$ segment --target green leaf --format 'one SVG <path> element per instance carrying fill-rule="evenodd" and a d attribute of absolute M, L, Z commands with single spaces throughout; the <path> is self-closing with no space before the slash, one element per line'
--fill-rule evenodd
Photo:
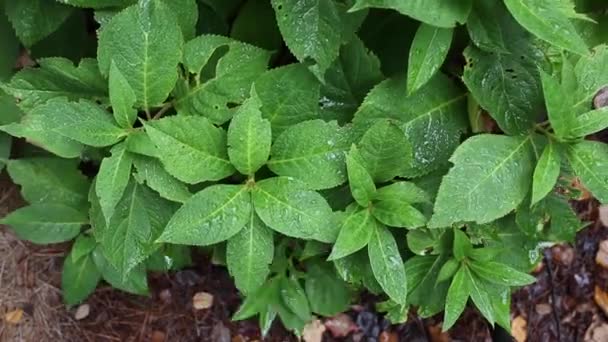
<path fill-rule="evenodd" d="M 123 7 L 129 5 L 137 1 L 135 0 L 60 0 L 64 3 L 73 6 L 80 7 L 93 8 L 116 7 Z"/>
<path fill-rule="evenodd" d="M 126 292 L 138 295 L 149 295 L 149 290 L 147 280 L 147 275 L 143 264 L 138 266 L 132 270 L 129 274 L 125 275 L 110 264 L 98 248 L 93 253 L 93 259 L 97 267 L 101 272 L 103 280 L 109 283 L 113 287 Z"/>
<path fill-rule="evenodd" d="M 304 121 L 319 118 L 319 109 L 320 83 L 304 64 L 294 63 L 267 71 L 259 76 L 255 83 L 255 90 L 262 104 L 262 116 L 271 122 L 273 132 L 276 136 L 291 126 Z M 279 92 L 282 96 L 276 96 Z"/>
<path fill-rule="evenodd" d="M 497 2 L 485 0 L 473 0 L 473 4 L 470 15 L 467 20 L 467 28 L 470 38 L 476 46 L 485 51 L 499 53 L 509 53 L 509 40 L 516 35 L 520 35 L 523 31 L 521 27 L 510 14 L 502 2 Z"/>
<path fill-rule="evenodd" d="M 245 295 L 253 294 L 259 287 L 263 285 L 270 272 L 269 265 L 272 261 L 274 257 L 274 249 L 273 232 L 259 219 L 254 210 L 251 210 L 247 224 L 236 235 L 229 239 L 227 244 L 226 259 L 229 272 L 235 279 L 237 288 Z"/>
<path fill-rule="evenodd" d="M 479 261 L 469 263 L 472 272 L 482 278 L 497 285 L 512 286 L 523 286 L 531 284 L 535 282 L 536 278 L 532 276 L 514 269 L 504 264 L 498 262 L 488 261 L 483 262 Z"/>
<path fill-rule="evenodd" d="M 102 29 L 99 35 L 98 59 L 101 72 L 106 76 L 110 73 L 111 64 L 115 63 L 118 70 L 122 73 L 136 95 L 138 107 L 148 110 L 163 103 L 175 86 L 178 77 L 177 66 L 180 60 L 183 41 L 181 31 L 175 16 L 165 4 L 157 0 L 139 2 L 114 16 Z"/>
<path fill-rule="evenodd" d="M 483 284 L 468 268 L 464 268 L 469 279 L 470 279 L 471 289 L 470 297 L 475 305 L 482 314 L 489 322 L 493 327 L 495 320 L 494 315 L 494 311 L 490 297 L 486 289 Z"/>
<path fill-rule="evenodd" d="M 378 225 L 373 233 L 368 246 L 368 250 L 371 266 L 375 277 L 385 292 L 391 299 L 400 304 L 405 304 L 407 295 L 407 284 L 405 270 L 403 262 L 399 252 L 397 244 L 391 232 L 385 227 Z"/>
<path fill-rule="evenodd" d="M 0 223 L 11 226 L 16 235 L 21 239 L 29 241 L 38 244 L 43 244 L 58 243 L 68 241 L 76 237 L 80 232 L 81 227 L 89 221 L 86 213 L 61 204 L 42 203 L 38 203 L 18 209 L 7 216 L 0 220 Z"/>
<path fill-rule="evenodd" d="M 575 117 L 574 121 L 573 121 L 569 131 L 572 136 L 577 137 L 584 137 L 600 131 L 606 129 L 608 126 L 608 107 L 603 107 L 601 108 L 584 113 Z"/>
<path fill-rule="evenodd" d="M 7 17 L 11 22 L 19 39 L 29 48 L 55 31 L 68 17 L 72 12 L 72 8 L 66 6 L 54 1 L 34 0 L 20 0 L 18 1 L 5 1 L 5 8 Z"/>
<path fill-rule="evenodd" d="M 535 204 L 541 200 L 551 192 L 557 182 L 560 173 L 561 163 L 561 158 L 554 142 L 550 142 L 545 147 L 541 156 L 535 168 L 533 176 L 532 198 L 531 205 Z"/>
<path fill-rule="evenodd" d="M 349 131 L 338 126 L 336 122 L 325 122 L 321 120 L 312 120 L 303 122 L 290 127 L 277 138 L 272 147 L 270 160 L 267 165 L 273 173 L 283 176 L 293 177 L 305 183 L 312 189 L 323 189 L 332 188 L 344 183 L 347 179 L 345 159 L 345 152 L 351 145 Z"/>
<path fill-rule="evenodd" d="M 586 141 L 569 146 L 567 153 L 568 160 L 575 173 L 580 179 L 584 186 L 602 203 L 608 203 L 608 145 L 600 142 Z"/>
<path fill-rule="evenodd" d="M 120 71 L 114 62 L 112 62 L 109 73 L 109 86 L 110 100 L 114 117 L 117 123 L 124 128 L 131 128 L 136 120 L 137 118 L 137 110 L 133 108 L 137 100 L 135 93 L 129 84 L 128 81 Z"/>
<path fill-rule="evenodd" d="M 367 246 L 377 225 L 377 223 L 369 210 L 364 209 L 347 213 L 339 213 L 340 231 L 336 241 L 333 246 L 331 253 L 328 258 L 328 260 L 334 260 L 343 258 L 360 250 Z"/>
<path fill-rule="evenodd" d="M 37 157 L 33 158 L 25 158 L 8 161 L 7 170 L 13 182 L 20 185 L 22 197 L 31 204 L 44 203 L 49 203 L 62 204 L 74 208 L 82 208 L 86 206 L 89 186 L 89 182 L 85 176 L 78 170 L 78 161 L 56 158 Z"/>
<path fill-rule="evenodd" d="M 234 115 L 234 104 L 241 104 L 250 94 L 252 84 L 267 68 L 270 52 L 248 44 L 242 43 L 222 36 L 202 35 L 188 42 L 184 48 L 183 64 L 189 72 L 196 75 L 194 84 L 183 84 L 179 83 L 175 91 L 176 98 L 175 105 L 179 113 L 189 115 L 200 115 L 208 117 L 214 124 L 223 124 Z M 261 100 L 264 106 L 265 97 L 261 96 Z"/>
<path fill-rule="evenodd" d="M 310 59 L 316 61 L 318 69 L 322 75 L 338 56 L 342 38 L 341 31 L 344 25 L 339 8 L 333 1 L 327 0 L 271 0 L 275 12 L 278 26 L 289 49 L 300 62 L 304 62 Z"/>
<path fill-rule="evenodd" d="M 583 17 L 575 12 L 574 5 L 570 0 L 561 0 L 557 1 L 547 0 L 505 0 L 505 4 L 511 13 L 520 24 L 535 35 L 551 44 L 578 54 L 584 55 L 588 53 L 588 49 L 584 41 L 576 30 L 570 19 L 580 19 Z"/>
<path fill-rule="evenodd" d="M 192 196 L 176 213 L 171 219 L 158 241 L 178 244 L 206 246 L 214 244 L 229 239 L 240 231 L 250 219 L 251 210 L 250 197 L 245 186 L 219 184 L 208 187 Z"/>
<path fill-rule="evenodd" d="M 4 6 L 0 3 L 0 41 L 2 41 L 3 52 L 0 56 L 0 80 L 4 81 L 10 77 L 13 73 L 15 61 L 20 53 L 20 43 L 16 36 L 13 28 L 4 14 Z"/>
<path fill-rule="evenodd" d="M 282 301 L 289 310 L 305 323 L 309 321 L 312 318 L 307 296 L 296 277 L 285 277 L 281 279 L 281 290 L 280 292 Z M 289 327 L 289 323 L 285 321 L 280 308 L 278 308 L 279 314 L 287 327 Z"/>
<path fill-rule="evenodd" d="M 438 275 L 437 280 L 437 282 L 442 282 L 448 280 L 454 276 L 459 270 L 461 266 L 461 264 L 458 260 L 454 258 L 451 258 L 447 260 L 447 261 L 441 268 Z"/>
<path fill-rule="evenodd" d="M 204 117 L 178 116 L 172 116 L 145 124 L 146 131 L 158 150 L 159 157 L 168 173 L 184 182 L 193 184 L 211 180 L 219 180 L 234 174 L 234 168 L 228 158 L 226 142 L 226 132 L 221 128 L 216 127 Z"/>
<path fill-rule="evenodd" d="M 113 215 L 115 207 L 121 199 L 130 179 L 133 160 L 132 156 L 126 149 L 125 144 L 118 144 L 111 149 L 111 156 L 102 160 L 96 180 L 96 191 L 102 211 L 107 223 Z"/>
<path fill-rule="evenodd" d="M 406 96 L 406 77 L 398 77 L 384 81 L 374 88 L 367 97 L 355 115 L 353 122 L 356 131 L 364 131 L 381 119 L 389 119 L 399 125 L 411 147 L 412 151 L 407 159 L 407 163 L 401 167 L 400 176 L 417 177 L 438 169 L 444 166 L 452 153 L 460 143 L 461 134 L 467 130 L 468 124 L 465 99 L 467 95 L 443 74 L 436 74 L 427 84 L 410 96 Z M 403 155 L 398 157 L 403 160 Z"/>
<path fill-rule="evenodd" d="M 398 181 L 378 189 L 374 197 L 375 201 L 397 201 L 405 204 L 409 204 L 429 202 L 430 198 L 426 192 L 413 183 L 405 181 Z"/>
<path fill-rule="evenodd" d="M 469 295 L 471 291 L 471 281 L 467 273 L 464 268 L 461 268 L 455 275 L 452 281 L 447 294 L 443 325 L 442 330 L 446 331 L 453 326 L 464 310 L 466 306 Z"/>
<path fill-rule="evenodd" d="M 137 130 L 135 131 L 129 132 L 129 134 L 125 140 L 125 144 L 127 145 L 127 151 L 131 152 L 145 156 L 152 157 L 158 157 L 159 153 L 156 147 L 146 132 L 142 130 Z"/>
<path fill-rule="evenodd" d="M 163 0 L 163 3 L 167 6 L 168 10 L 174 14 L 181 29 L 183 36 L 186 41 L 195 37 L 197 23 L 199 19 L 199 12 L 197 0 Z"/>
<path fill-rule="evenodd" d="M 459 229 L 454 229 L 454 237 L 453 252 L 454 256 L 458 261 L 462 261 L 471 254 L 473 248 L 468 236 L 463 231 Z"/>
<path fill-rule="evenodd" d="M 94 251 L 97 246 L 95 239 L 93 237 L 82 234 L 80 234 L 76 239 L 73 245 L 69 255 L 74 261 L 78 261 L 80 259 L 88 256 Z"/>
<path fill-rule="evenodd" d="M 409 96 L 431 79 L 438 71 L 447 56 L 452 40 L 453 30 L 429 25 L 422 23 L 415 36 L 410 50 L 408 62 L 407 91 Z"/>
<path fill-rule="evenodd" d="M 428 225 L 433 228 L 446 227 L 454 223 L 466 221 L 474 221 L 480 224 L 487 223 L 504 216 L 514 209 L 522 202 L 529 190 L 533 169 L 533 158 L 530 146 L 530 137 L 512 137 L 496 135 L 482 134 L 468 139 L 457 149 L 450 160 L 454 165 L 447 175 L 443 178 L 435 204 L 435 212 Z M 479 162 L 472 163 L 472 159 Z"/>
<path fill-rule="evenodd" d="M 187 201 L 192 195 L 187 186 L 172 176 L 166 171 L 161 163 L 157 159 L 141 156 L 136 156 L 133 160 L 137 173 L 133 176 L 141 183 L 145 182 L 148 187 L 159 193 L 161 197 L 176 202 L 183 203 Z"/>
<path fill-rule="evenodd" d="M 463 80 L 477 102 L 495 119 L 502 130 L 510 134 L 521 134 L 527 132 L 535 123 L 538 113 L 542 112 L 543 106 L 543 100 L 541 92 L 540 76 L 538 70 L 543 57 L 537 47 L 532 44 L 526 36 L 518 36 L 515 32 L 513 37 L 508 42 L 509 53 L 501 53 L 485 52 L 471 45 L 464 52 L 467 63 L 464 71 Z"/>
<path fill-rule="evenodd" d="M 260 110 L 261 104 L 257 96 L 252 96 L 241 105 L 230 123 L 227 140 L 228 144 L 228 154 L 232 163 L 239 172 L 245 175 L 253 175 L 261 167 L 265 164 L 269 157 L 272 139 L 270 122 L 262 117 Z"/>
<path fill-rule="evenodd" d="M 30 110 L 52 99 L 60 97 L 66 97 L 71 100 L 86 99 L 105 99 L 108 95 L 108 85 L 101 75 L 96 60 L 85 58 L 76 66 L 70 60 L 63 58 L 47 58 L 38 60 L 39 68 L 25 68 L 19 72 L 6 84 L 1 85 L 2 89 L 14 97 L 20 99 L 19 106 L 25 110 Z"/>
<path fill-rule="evenodd" d="M 74 258 L 74 251 L 78 249 L 78 245 L 74 245 L 70 254 L 65 259 L 63 265 L 61 285 L 64 302 L 68 305 L 75 305 L 86 299 L 89 295 L 93 293 L 98 284 L 101 279 L 101 274 L 94 262 L 91 254 L 78 258 Z"/>
<path fill-rule="evenodd" d="M 411 163 L 412 157 L 411 147 L 401 129 L 394 123 L 388 120 L 381 120 L 369 128 L 362 138 L 359 144 L 360 152 L 366 168 L 376 183 L 389 180 L 402 173 L 405 166 Z"/>
<path fill-rule="evenodd" d="M 366 8 L 381 8 L 392 9 L 417 20 L 433 26 L 448 28 L 454 27 L 458 23 L 465 23 L 471 8 L 471 0 L 456 1 L 446 0 L 410 0 L 406 1 L 398 0 L 357 0 L 355 4 L 349 11 L 354 11 Z"/>
<path fill-rule="evenodd" d="M 79 102 L 69 102 L 64 98 L 58 98 L 49 101 L 45 104 L 35 109 L 45 116 L 46 120 L 42 124 L 46 129 L 78 142 L 95 147 L 105 147 L 116 143 L 126 136 L 127 132 L 115 125 L 114 120 L 111 115 L 95 103 L 87 100 L 82 100 Z"/>
<path fill-rule="evenodd" d="M 277 51 L 282 47 L 283 41 L 275 17 L 273 9 L 269 1 L 265 0 L 255 0 L 245 2 L 240 8 L 238 15 L 233 21 L 230 36 L 241 41 L 261 47 L 270 51 Z"/>
<path fill-rule="evenodd" d="M 101 246 L 107 260 L 122 276 L 123 280 L 127 278 L 130 272 L 139 265 L 160 246 L 153 243 L 159 235 L 173 213 L 173 206 L 145 187 L 134 182 L 130 183 L 116 207 L 115 211 L 102 235 Z"/>
<path fill-rule="evenodd" d="M 375 218 L 382 223 L 388 226 L 395 227 L 399 227 L 411 229 L 422 227 L 426 224 L 427 219 L 419 210 L 412 206 L 404 203 L 398 200 L 382 200 L 374 203 L 372 207 L 372 213 Z"/>
<path fill-rule="evenodd" d="M 338 233 L 332 222 L 333 214 L 331 208 L 319 193 L 307 189 L 301 182 L 285 177 L 276 177 L 263 180 L 257 183 L 253 191 L 254 209 L 265 224 L 274 230 L 288 236 L 304 239 L 311 239 L 323 242 L 334 242 Z"/>
<path fill-rule="evenodd" d="M 307 264 L 307 275 L 305 281 L 305 291 L 310 304 L 311 311 L 326 317 L 330 317 L 347 310 L 351 301 L 351 292 L 346 283 L 340 279 L 333 268 L 330 263 L 315 262 Z"/>
<path fill-rule="evenodd" d="M 262 317 L 262 312 L 266 311 L 268 307 L 279 299 L 279 292 L 280 278 L 275 277 L 268 280 L 253 293 L 250 295 L 246 296 L 243 302 L 237 311 L 232 317 L 232 320 L 238 321 L 250 318 L 259 313 Z"/>
<path fill-rule="evenodd" d="M 346 163 L 348 174 L 349 186 L 353 197 L 359 205 L 366 207 L 369 205 L 376 192 L 376 188 L 373 180 L 365 167 L 360 153 L 356 146 L 352 144 L 350 152 L 346 155 Z"/>
<path fill-rule="evenodd" d="M 354 114 L 372 87 L 384 79 L 380 67 L 380 61 L 372 51 L 368 50 L 359 38 L 354 38 L 347 44 L 341 46 L 339 56 L 325 73 L 324 80 L 324 84 L 322 85 L 320 102 L 315 106 L 321 106 L 321 114 L 324 120 L 337 120 L 340 124 L 351 121 Z"/>

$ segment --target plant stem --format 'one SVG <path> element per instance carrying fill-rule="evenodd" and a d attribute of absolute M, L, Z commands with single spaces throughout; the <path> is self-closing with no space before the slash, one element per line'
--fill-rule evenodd
<path fill-rule="evenodd" d="M 167 102 L 169 103 L 164 104 L 164 106 L 156 113 L 152 119 L 152 120 L 156 120 L 163 116 L 169 109 L 173 107 L 173 103 L 171 102 Z"/>

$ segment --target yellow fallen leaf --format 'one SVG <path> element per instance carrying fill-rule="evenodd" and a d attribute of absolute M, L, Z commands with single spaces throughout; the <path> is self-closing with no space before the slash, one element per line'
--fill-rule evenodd
<path fill-rule="evenodd" d="M 210 293 L 202 292 L 197 292 L 193 297 L 193 306 L 195 310 L 199 310 L 208 309 L 213 306 L 213 301 L 214 297 Z"/>
<path fill-rule="evenodd" d="M 522 316 L 518 316 L 513 319 L 513 320 L 511 324 L 511 333 L 514 338 L 517 342 L 525 342 L 527 339 L 527 322 Z"/>
<path fill-rule="evenodd" d="M 23 317 L 23 313 L 24 313 L 22 309 L 19 308 L 7 313 L 4 318 L 7 323 L 12 324 L 19 324 Z"/>

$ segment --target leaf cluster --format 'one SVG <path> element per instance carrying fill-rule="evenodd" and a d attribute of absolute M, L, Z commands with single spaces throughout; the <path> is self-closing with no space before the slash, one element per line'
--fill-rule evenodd
<path fill-rule="evenodd" d="M 2 219 L 20 238 L 39 244 L 74 241 L 64 262 L 63 291 L 66 304 L 74 305 L 86 299 L 102 280 L 125 292 L 148 294 L 147 273 L 190 267 L 192 251 L 211 253 L 215 262 L 225 264 L 245 300 L 233 319 L 257 317 L 265 334 L 276 317 L 297 334 L 314 315 L 331 316 L 346 309 L 362 290 L 386 296 L 378 306 L 394 322 L 403 322 L 412 306 L 424 318 L 444 311 L 444 330 L 452 327 L 470 300 L 488 321 L 509 329 L 510 290 L 535 281 L 528 273 L 539 261 L 539 248 L 550 243 L 569 242 L 584 225 L 568 204 L 584 189 L 604 204 L 608 201 L 608 145 L 594 138 L 608 126 L 608 39 L 606 3 L 593 0 L 160 0 L 0 0 L 0 159 L 28 204 Z M 14 73 L 14 62 L 23 47 L 35 62 Z M 31 145 L 11 155 L 11 143 L 22 138 Z"/>

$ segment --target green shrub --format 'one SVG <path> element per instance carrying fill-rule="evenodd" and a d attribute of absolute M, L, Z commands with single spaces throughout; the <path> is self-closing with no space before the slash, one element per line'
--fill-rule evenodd
<path fill-rule="evenodd" d="M 608 145 L 585 138 L 608 127 L 608 111 L 595 95 L 608 84 L 607 5 L 596 1 L 534 0 L 203 0 L 4 0 L 0 25 L 3 52 L 0 60 L 3 162 L 29 205 L 3 218 L 19 237 L 40 244 L 75 240 L 63 268 L 64 301 L 72 306 L 86 299 L 102 279 L 121 290 L 147 295 L 147 271 L 170 271 L 189 266 L 191 248 L 203 248 L 226 265 L 245 301 L 233 318 L 258 317 L 264 333 L 277 316 L 288 329 L 298 332 L 314 315 L 332 315 L 347 309 L 357 291 L 367 290 L 387 298 L 377 306 L 394 322 L 404 321 L 411 306 L 424 318 L 444 311 L 444 330 L 453 325 L 470 299 L 488 321 L 509 328 L 510 290 L 535 281 L 528 273 L 539 260 L 541 245 L 571 241 L 582 224 L 567 202 L 582 188 L 570 186 L 575 178 L 601 202 L 608 202 Z M 9 77 L 21 43 L 38 62 Z M 36 145 L 21 152 L 22 158 L 8 159 L 11 135 Z"/>

